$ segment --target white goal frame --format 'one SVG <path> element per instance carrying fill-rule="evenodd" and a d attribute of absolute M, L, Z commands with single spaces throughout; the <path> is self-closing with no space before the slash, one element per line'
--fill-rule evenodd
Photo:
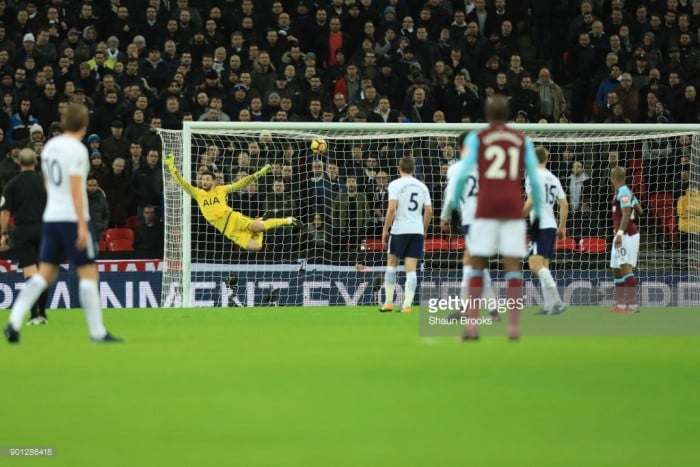
<path fill-rule="evenodd" d="M 239 130 L 263 132 L 267 130 L 308 132 L 310 141 L 315 130 L 321 133 L 328 131 L 395 133 L 403 133 L 412 134 L 424 132 L 461 132 L 482 129 L 487 124 L 419 123 L 366 123 L 360 122 L 342 123 L 292 122 L 209 122 L 187 121 L 183 123 L 182 138 L 182 172 L 187 180 L 191 174 L 192 160 L 192 135 L 198 131 L 211 132 L 220 129 L 229 132 Z M 511 128 L 528 133 L 534 132 L 541 133 L 549 131 L 560 133 L 569 133 L 586 132 L 581 141 L 596 142 L 595 136 L 590 134 L 598 131 L 620 133 L 645 132 L 662 134 L 675 132 L 696 133 L 700 136 L 700 125 L 685 124 L 508 124 Z M 190 240 L 192 232 L 191 215 L 191 198 L 181 189 L 182 203 L 182 219 L 181 232 L 183 240 L 181 268 L 182 280 L 181 284 L 182 295 L 181 302 L 173 306 L 190 307 L 192 295 L 191 291 L 192 253 Z M 166 243 L 171 227 L 166 220 L 165 225 Z"/>

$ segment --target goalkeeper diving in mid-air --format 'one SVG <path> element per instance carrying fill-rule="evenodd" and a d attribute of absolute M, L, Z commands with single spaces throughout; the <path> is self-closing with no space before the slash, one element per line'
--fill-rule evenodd
<path fill-rule="evenodd" d="M 299 227 L 303 224 L 294 217 L 278 218 L 264 218 L 254 219 L 232 209 L 227 203 L 227 195 L 232 192 L 240 190 L 268 173 L 272 167 L 268 164 L 255 173 L 231 184 L 217 186 L 214 174 L 210 172 L 201 173 L 201 188 L 198 188 L 185 181 L 175 167 L 173 154 L 166 154 L 163 159 L 175 180 L 197 203 L 204 218 L 221 233 L 243 249 L 254 252 L 262 250 L 264 231 L 284 226 L 292 226 Z"/>

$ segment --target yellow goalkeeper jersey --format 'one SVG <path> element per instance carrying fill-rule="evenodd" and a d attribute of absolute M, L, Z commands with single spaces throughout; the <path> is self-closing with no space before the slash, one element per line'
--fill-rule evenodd
<path fill-rule="evenodd" d="M 256 174 L 250 175 L 234 183 L 221 186 L 216 186 L 208 191 L 196 187 L 185 181 L 174 166 L 170 166 L 169 169 L 175 180 L 197 203 L 204 217 L 209 223 L 213 223 L 225 216 L 232 210 L 227 201 L 227 195 L 232 192 L 240 190 L 256 180 Z"/>

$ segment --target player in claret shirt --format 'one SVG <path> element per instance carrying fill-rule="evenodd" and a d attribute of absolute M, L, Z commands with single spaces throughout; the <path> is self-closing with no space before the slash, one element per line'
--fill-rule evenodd
<path fill-rule="evenodd" d="M 457 209 L 465 186 L 473 167 L 477 166 L 479 186 L 476 211 L 469 233 L 472 269 L 469 280 L 470 297 L 482 297 L 483 271 L 490 257 L 498 253 L 503 257 L 505 276 L 508 288 L 506 308 L 509 314 L 508 336 L 514 340 L 519 338 L 519 312 L 522 305 L 522 283 L 521 260 L 527 255 L 526 240 L 526 225 L 523 215 L 523 184 L 525 171 L 530 182 L 534 213 L 533 228 L 539 229 L 540 201 L 541 197 L 540 186 L 537 182 L 537 159 L 532 141 L 521 133 L 505 126 L 510 113 L 508 99 L 497 94 L 488 100 L 485 107 L 485 116 L 490 125 L 483 130 L 471 133 L 464 142 L 465 157 L 458 163 L 462 166 L 456 172 L 454 197 L 452 197 L 451 209 Z M 473 340 L 478 338 L 478 307 L 473 304 L 466 309 L 469 320 L 462 340 Z M 449 212 L 443 212 L 443 216 L 450 216 Z"/>
<path fill-rule="evenodd" d="M 633 270 L 636 266 L 640 242 L 640 234 L 634 221 L 635 213 L 641 215 L 643 212 L 636 198 L 625 183 L 625 168 L 617 166 L 611 170 L 611 182 L 615 189 L 615 193 L 612 203 L 612 213 L 615 235 L 611 252 L 611 260 L 610 265 L 613 270 L 614 278 L 616 305 L 610 312 L 617 313 L 639 313 L 639 307 L 637 295 L 637 281 Z"/>

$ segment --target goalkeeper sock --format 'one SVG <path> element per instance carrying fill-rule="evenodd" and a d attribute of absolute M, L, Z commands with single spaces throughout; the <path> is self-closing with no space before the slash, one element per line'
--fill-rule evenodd
<path fill-rule="evenodd" d="M 469 288 L 469 279 L 472 269 L 473 268 L 469 265 L 463 266 L 463 270 L 462 281 L 460 287 L 461 298 L 466 300 L 468 298 Z"/>
<path fill-rule="evenodd" d="M 404 299 L 403 303 L 402 308 L 410 308 L 412 304 L 415 294 L 417 286 L 417 274 L 414 270 L 414 272 L 406 272 L 406 277 Z"/>
<path fill-rule="evenodd" d="M 291 225 L 289 218 L 274 218 L 272 219 L 268 219 L 263 221 L 264 227 L 265 225 L 265 230 L 269 230 L 277 228 L 282 226 Z"/>
<path fill-rule="evenodd" d="M 30 279 L 26 281 L 24 289 L 21 291 L 14 304 L 9 318 L 9 322 L 16 331 L 20 330 L 25 316 L 29 311 L 32 306 L 37 300 L 42 293 L 49 286 L 45 279 L 38 273 L 33 275 Z"/>
<path fill-rule="evenodd" d="M 102 339 L 107 333 L 102 321 L 102 311 L 100 303 L 98 284 L 96 280 L 90 279 L 80 279 L 79 284 L 79 295 L 81 306 L 83 307 L 90 335 L 94 339 Z"/>
<path fill-rule="evenodd" d="M 395 266 L 387 266 L 385 273 L 384 281 L 385 295 L 385 304 L 388 305 L 393 304 L 394 294 L 396 283 L 396 279 L 397 275 Z"/>

